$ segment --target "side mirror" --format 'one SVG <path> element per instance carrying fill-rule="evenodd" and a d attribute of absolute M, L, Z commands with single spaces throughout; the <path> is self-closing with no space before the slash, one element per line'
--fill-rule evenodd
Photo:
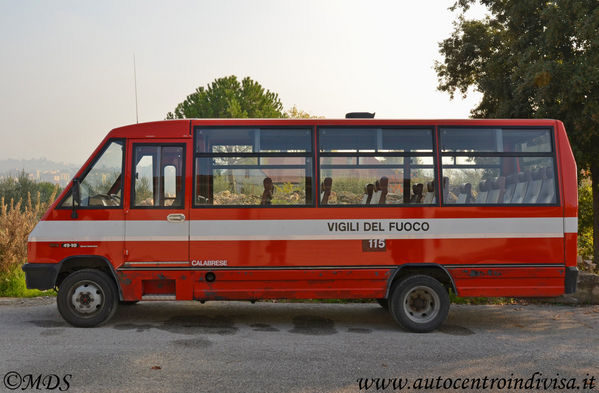
<path fill-rule="evenodd" d="M 71 192 L 72 198 L 72 210 L 71 217 L 72 219 L 76 219 L 78 218 L 77 211 L 77 207 L 80 206 L 80 179 L 75 178 L 74 180 L 73 178 L 73 184 Z"/>

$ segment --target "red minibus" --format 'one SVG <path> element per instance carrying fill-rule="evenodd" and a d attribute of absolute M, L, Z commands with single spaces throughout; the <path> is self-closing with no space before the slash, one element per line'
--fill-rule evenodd
<path fill-rule="evenodd" d="M 553 120 L 390 120 L 353 118 L 349 119 L 185 119 L 130 125 L 112 130 L 41 219 L 28 238 L 28 263 L 23 266 L 28 288 L 58 289 L 57 304 L 62 317 L 73 326 L 95 326 L 110 319 L 119 304 L 150 300 L 234 300 L 332 298 L 375 298 L 407 330 L 424 332 L 436 329 L 448 315 L 450 290 L 458 296 L 552 297 L 575 291 L 577 275 L 577 168 L 562 121 Z"/>

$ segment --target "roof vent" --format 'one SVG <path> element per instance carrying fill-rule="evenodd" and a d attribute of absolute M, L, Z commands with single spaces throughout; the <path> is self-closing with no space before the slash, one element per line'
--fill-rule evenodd
<path fill-rule="evenodd" d="M 351 118 L 374 118 L 375 114 L 373 111 L 373 113 L 367 112 L 350 112 L 346 114 L 345 117 L 346 118 L 350 119 Z"/>

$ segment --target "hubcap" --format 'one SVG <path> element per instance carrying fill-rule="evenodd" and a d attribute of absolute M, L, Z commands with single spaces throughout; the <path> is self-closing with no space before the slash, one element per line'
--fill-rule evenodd
<path fill-rule="evenodd" d="M 403 305 L 406 316 L 415 323 L 426 323 L 431 321 L 438 315 L 440 308 L 440 300 L 436 292 L 430 288 L 425 286 L 418 286 L 413 288 L 406 294 Z"/>
<path fill-rule="evenodd" d="M 71 297 L 71 302 L 74 309 L 78 312 L 84 314 L 90 314 L 99 310 L 103 304 L 104 295 L 100 287 L 96 284 L 89 281 L 85 281 L 76 285 Z"/>

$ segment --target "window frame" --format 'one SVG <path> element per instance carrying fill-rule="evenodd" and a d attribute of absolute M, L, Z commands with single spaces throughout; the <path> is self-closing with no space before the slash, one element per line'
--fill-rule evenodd
<path fill-rule="evenodd" d="M 193 127 L 192 164 L 192 200 L 191 207 L 202 209 L 233 209 L 264 208 L 268 209 L 283 208 L 312 208 L 316 206 L 315 201 L 316 190 L 315 185 L 315 142 L 314 138 L 315 130 L 315 126 L 265 126 L 261 125 L 249 126 L 207 126 L 197 125 Z M 299 165 L 289 165 L 289 169 L 299 169 L 300 166 L 304 168 L 310 165 L 310 172 L 311 176 L 310 183 L 311 192 L 309 203 L 294 205 L 228 205 L 196 204 L 197 178 L 196 158 L 220 158 L 222 157 L 302 157 L 312 160 L 312 164 Z M 303 152 L 254 152 L 250 153 L 246 152 L 219 153 L 207 152 L 196 152 L 196 146 L 199 130 L 210 130 L 212 129 L 275 129 L 300 130 L 309 131 L 310 135 L 310 150 Z M 246 165 L 249 166 L 260 166 L 258 165 Z"/>
<path fill-rule="evenodd" d="M 475 126 L 465 125 L 438 125 L 438 138 L 440 165 L 439 164 L 440 176 L 440 180 L 444 178 L 443 171 L 444 167 L 443 162 L 443 157 L 494 157 L 498 158 L 531 157 L 540 157 L 551 158 L 553 161 L 553 167 L 555 191 L 555 203 L 522 203 L 518 204 L 514 203 L 464 203 L 460 204 L 456 203 L 441 203 L 441 206 L 448 207 L 550 207 L 561 206 L 560 181 L 558 174 L 557 155 L 557 147 L 554 126 L 524 126 L 512 125 L 508 126 L 494 125 Z M 445 152 L 441 149 L 442 143 L 442 138 L 441 131 L 444 129 L 495 129 L 499 128 L 504 129 L 531 130 L 549 130 L 551 151 L 549 152 L 449 152 Z M 439 189 L 441 196 L 440 202 L 442 202 L 442 189 Z M 462 167 L 466 168 L 466 166 L 455 167 L 458 168 Z M 475 165 L 470 168 L 474 169 Z"/>
<path fill-rule="evenodd" d="M 121 187 L 121 200 L 119 205 L 115 206 L 83 206 L 77 205 L 75 209 L 79 210 L 84 209 L 89 210 L 118 209 L 123 209 L 124 203 L 124 193 L 126 154 L 126 150 L 127 146 L 126 142 L 126 138 L 109 138 L 98 153 L 89 164 L 84 171 L 79 177 L 73 177 L 68 191 L 57 205 L 57 210 L 72 210 L 73 206 L 63 206 L 63 203 L 72 195 L 73 180 L 77 178 L 80 180 L 84 179 L 106 151 L 112 142 L 118 141 L 122 143 L 123 152 L 122 156 Z"/>
<path fill-rule="evenodd" d="M 148 210 L 148 209 L 171 210 L 185 210 L 186 208 L 185 192 L 186 174 L 186 143 L 170 143 L 151 142 L 147 143 L 143 142 L 135 142 L 131 144 L 131 176 L 129 200 L 129 209 L 135 209 Z M 135 161 L 136 157 L 135 150 L 137 146 L 155 146 L 162 147 L 182 147 L 182 188 L 181 192 L 183 196 L 182 206 L 135 206 L 135 175 L 136 165 Z M 160 165 L 160 171 L 163 172 L 164 168 Z"/>
<path fill-rule="evenodd" d="M 316 171 L 318 188 L 316 194 L 320 196 L 322 180 L 320 176 L 321 172 L 321 167 L 320 158 L 323 157 L 416 157 L 432 157 L 433 161 L 432 168 L 434 177 L 433 181 L 435 189 L 435 203 L 427 204 L 409 204 L 411 203 L 374 205 L 350 204 L 322 205 L 318 197 L 318 207 L 333 208 L 384 208 L 388 207 L 399 208 L 414 208 L 433 207 L 440 206 L 440 192 L 439 187 L 440 183 L 437 177 L 438 169 L 436 127 L 434 124 L 426 125 L 373 125 L 332 125 L 316 126 L 316 132 L 315 167 Z M 346 129 L 362 129 L 366 128 L 386 130 L 399 130 L 403 129 L 412 130 L 430 130 L 432 143 L 430 153 L 414 152 L 350 152 L 338 153 L 327 151 L 321 151 L 319 142 L 320 132 L 322 128 L 327 129 L 333 129 L 337 128 Z M 385 166 L 381 165 L 376 167 L 390 167 L 397 168 L 397 165 L 389 165 Z M 354 165 L 348 165 L 348 167 L 360 168 L 359 164 Z"/>

